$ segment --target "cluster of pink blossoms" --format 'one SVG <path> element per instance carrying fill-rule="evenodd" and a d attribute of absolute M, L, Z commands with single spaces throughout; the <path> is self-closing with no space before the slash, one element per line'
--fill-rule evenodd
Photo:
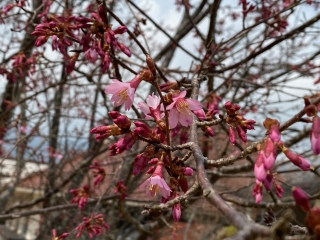
<path fill-rule="evenodd" d="M 255 198 L 257 203 L 261 202 L 263 194 L 262 195 L 262 191 L 263 185 L 268 192 L 272 190 L 272 185 L 273 185 L 277 196 L 281 198 L 284 191 L 280 185 L 276 182 L 273 176 L 272 169 L 275 163 L 277 155 L 277 149 L 281 150 L 288 159 L 295 165 L 304 171 L 309 171 L 314 169 L 311 165 L 308 160 L 288 149 L 281 140 L 281 134 L 279 129 L 280 125 L 279 121 L 275 119 L 267 118 L 263 123 L 265 127 L 268 131 L 268 136 L 265 142 L 261 145 L 256 162 L 255 161 L 254 171 L 256 182 L 252 193 Z M 320 126 L 317 118 L 315 105 L 310 107 L 307 107 L 306 111 L 309 116 L 314 116 L 313 120 L 313 124 L 311 134 L 311 147 L 315 154 L 318 154 L 317 150 L 319 141 L 319 133 Z"/>
<path fill-rule="evenodd" d="M 116 36 L 127 32 L 127 28 L 124 26 L 120 26 L 112 31 L 111 27 L 108 23 L 107 18 L 102 6 L 101 4 L 96 11 L 98 12 L 92 12 L 90 18 L 81 16 L 77 17 L 70 14 L 70 12 L 60 16 L 49 14 L 42 18 L 42 22 L 38 24 L 32 34 L 38 37 L 35 44 L 38 47 L 46 43 L 51 36 L 52 42 L 52 50 L 59 50 L 64 56 L 67 62 L 66 67 L 67 73 L 72 73 L 79 55 L 79 51 L 76 51 L 72 56 L 68 56 L 66 49 L 76 43 L 80 45 L 86 59 L 92 63 L 95 63 L 100 55 L 101 61 L 101 71 L 104 72 L 110 68 L 111 58 L 110 56 L 112 49 L 121 51 L 129 57 L 131 56 L 130 50 L 123 43 L 119 42 Z M 85 35 L 79 38 L 80 32 L 85 32 Z"/>

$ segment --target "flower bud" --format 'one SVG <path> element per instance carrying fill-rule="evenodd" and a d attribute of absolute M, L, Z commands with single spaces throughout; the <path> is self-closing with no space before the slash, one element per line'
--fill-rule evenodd
<path fill-rule="evenodd" d="M 292 194 L 293 198 L 297 205 L 301 207 L 303 211 L 307 212 L 310 211 L 310 203 L 308 195 L 302 190 L 300 188 L 296 187 L 292 187 Z"/>
<path fill-rule="evenodd" d="M 300 168 L 305 171 L 309 171 L 311 168 L 311 166 L 309 162 L 308 161 L 297 154 L 293 152 L 289 149 L 283 146 L 282 151 L 292 163 Z"/>
<path fill-rule="evenodd" d="M 258 155 L 257 159 L 254 166 L 254 174 L 257 180 L 260 180 L 258 181 L 263 182 L 265 180 L 267 173 L 264 166 L 264 162 L 265 156 L 263 151 L 260 151 Z"/>
<path fill-rule="evenodd" d="M 194 172 L 192 168 L 188 167 L 183 167 L 182 169 L 182 173 L 186 176 L 192 176 Z"/>

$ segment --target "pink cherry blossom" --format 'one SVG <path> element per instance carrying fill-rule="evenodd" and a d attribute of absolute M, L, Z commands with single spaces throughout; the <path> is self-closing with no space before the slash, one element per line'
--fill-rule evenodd
<path fill-rule="evenodd" d="M 160 103 L 160 98 L 152 93 L 152 95 L 149 95 L 147 98 L 146 103 L 144 102 L 140 102 L 139 101 L 138 106 L 140 109 L 145 115 L 145 117 L 147 120 L 151 120 L 153 116 L 151 115 L 153 115 L 150 110 L 150 108 L 155 109 L 156 109 L 160 106 L 159 112 L 161 109 L 160 116 L 162 118 L 164 117 L 163 108 L 163 104 L 159 105 L 161 104 Z"/>
<path fill-rule="evenodd" d="M 184 98 L 186 95 L 186 91 L 182 91 L 179 95 L 173 98 L 173 103 L 170 104 L 166 109 L 170 110 L 169 115 L 169 121 L 170 129 L 172 129 L 176 127 L 179 121 L 181 125 L 186 127 L 191 125 L 193 121 L 193 119 L 191 111 L 198 111 L 202 109 L 202 108 L 199 102 L 195 100 L 190 99 L 186 99 Z"/>
<path fill-rule="evenodd" d="M 109 94 L 113 94 L 111 100 L 114 104 L 114 106 L 119 106 L 123 104 L 125 104 L 125 110 L 129 110 L 133 103 L 135 90 L 136 89 L 131 87 L 129 82 L 121 82 L 116 79 L 112 79 L 113 83 L 107 86 L 105 90 L 105 93 Z"/>
<path fill-rule="evenodd" d="M 125 110 L 129 110 L 131 107 L 133 103 L 134 98 L 134 94 L 142 79 L 141 78 L 140 74 L 138 74 L 129 82 L 121 82 L 116 79 L 112 79 L 113 83 L 107 86 L 105 90 L 105 93 L 114 95 L 111 98 L 111 100 L 114 104 L 114 106 L 119 106 L 123 104 L 124 102 L 125 106 Z"/>
<path fill-rule="evenodd" d="M 163 166 L 163 162 L 158 162 L 155 170 L 151 177 L 146 180 L 141 184 L 139 188 L 146 188 L 146 192 L 147 196 L 154 196 L 158 193 L 162 193 L 161 194 L 164 198 L 168 198 L 170 195 L 171 190 L 163 178 L 162 173 Z"/>

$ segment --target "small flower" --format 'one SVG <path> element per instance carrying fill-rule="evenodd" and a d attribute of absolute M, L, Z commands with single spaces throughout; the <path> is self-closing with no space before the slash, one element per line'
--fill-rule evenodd
<path fill-rule="evenodd" d="M 116 79 L 112 79 L 113 83 L 107 86 L 105 90 L 105 93 L 110 94 L 112 94 L 111 100 L 114 104 L 114 106 L 119 106 L 123 104 L 125 104 L 125 110 L 129 110 L 133 104 L 134 96 L 136 89 L 140 83 L 141 82 L 140 75 L 137 75 L 134 79 L 129 82 L 121 82 Z"/>
<path fill-rule="evenodd" d="M 160 98 L 152 93 L 152 95 L 148 95 L 146 102 L 140 102 L 139 101 L 138 106 L 143 113 L 145 114 L 145 118 L 148 120 L 150 120 L 153 118 L 157 121 L 164 117 L 163 108 L 163 104 L 160 104 Z M 155 113 L 156 110 L 157 112 L 157 114 L 153 114 Z M 151 109 L 153 109 L 152 113 L 151 110 Z"/>
<path fill-rule="evenodd" d="M 310 137 L 311 143 L 311 147 L 315 155 L 318 155 L 320 152 L 320 119 L 317 115 L 313 117 L 313 121 L 311 134 Z"/>
<path fill-rule="evenodd" d="M 143 188 L 146 187 L 146 192 L 147 196 L 155 196 L 159 191 L 164 198 L 168 198 L 170 195 L 171 190 L 163 178 L 162 172 L 163 168 L 163 162 L 159 161 L 155 170 L 151 177 L 146 180 L 141 184 L 139 188 Z"/>
<path fill-rule="evenodd" d="M 105 90 L 105 93 L 109 94 L 113 94 L 111 100 L 114 104 L 114 106 L 119 106 L 123 104 L 124 102 L 125 106 L 125 110 L 129 110 L 133 104 L 135 89 L 131 87 L 130 83 L 128 82 L 124 83 L 117 80 L 118 79 L 112 79 L 113 83 L 107 86 Z"/>
<path fill-rule="evenodd" d="M 81 188 L 77 189 L 71 189 L 70 192 L 71 193 L 74 195 L 73 200 L 72 198 L 71 203 L 77 203 L 79 208 L 79 209 L 84 210 L 85 207 L 88 199 L 90 195 L 90 191 L 89 186 L 85 185 Z"/>
<path fill-rule="evenodd" d="M 299 206 L 306 212 L 310 211 L 310 201 L 308 195 L 301 189 L 297 187 L 292 187 L 292 195 L 294 200 L 298 206 Z"/>
<path fill-rule="evenodd" d="M 174 97 L 173 98 L 173 102 L 166 109 L 170 110 L 169 115 L 169 121 L 170 129 L 172 129 L 176 127 L 179 121 L 181 125 L 186 127 L 191 125 L 193 121 L 193 119 L 191 111 L 197 111 L 202 109 L 202 108 L 199 102 L 195 100 L 190 99 L 186 99 L 184 98 L 186 95 L 186 91 L 182 91 L 178 96 Z"/>

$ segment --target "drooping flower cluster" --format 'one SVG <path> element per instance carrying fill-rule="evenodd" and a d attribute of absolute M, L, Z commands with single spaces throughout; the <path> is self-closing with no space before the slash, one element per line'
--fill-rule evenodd
<path fill-rule="evenodd" d="M 94 181 L 93 183 L 94 187 L 95 187 L 101 183 L 105 178 L 106 174 L 105 169 L 100 166 L 99 162 L 95 160 L 91 166 L 90 164 L 90 169 L 92 169 L 92 172 L 94 177 Z"/>
<path fill-rule="evenodd" d="M 90 196 L 90 189 L 88 185 L 84 185 L 82 188 L 76 189 L 72 189 L 71 188 L 70 193 L 72 193 L 74 197 L 73 198 L 71 201 L 71 203 L 75 203 L 79 205 L 78 206 L 80 210 L 84 210 L 85 207 L 87 203 L 87 201 Z"/>
<path fill-rule="evenodd" d="M 125 26 L 120 26 L 112 31 L 111 27 L 108 23 L 107 18 L 102 6 L 101 4 L 98 8 L 97 12 L 92 12 L 90 18 L 84 17 L 83 16 L 77 17 L 73 15 L 69 12 L 62 16 L 55 15 L 51 14 L 44 18 L 42 23 L 38 24 L 32 34 L 38 37 L 35 44 L 38 47 L 46 43 L 51 36 L 52 42 L 52 50 L 59 50 L 67 59 L 67 72 L 69 73 L 75 68 L 75 63 L 79 56 L 79 52 L 70 57 L 67 55 L 66 48 L 72 46 L 74 42 L 80 44 L 84 53 L 84 57 L 90 62 L 95 63 L 99 55 L 101 59 L 101 71 L 104 72 L 109 69 L 111 61 L 110 53 L 112 48 L 115 50 L 119 50 L 130 57 L 131 53 L 128 47 L 127 47 L 116 38 L 116 35 L 120 35 L 128 31 Z M 79 37 L 79 32 L 84 30 L 85 34 L 81 37 Z"/>
<path fill-rule="evenodd" d="M 78 226 L 75 228 L 76 234 L 76 238 L 80 237 L 84 232 L 85 231 L 87 231 L 87 233 L 90 238 L 95 238 L 93 237 L 99 236 L 103 233 L 103 229 L 106 229 L 104 230 L 108 231 L 110 227 L 109 226 L 105 221 L 104 223 L 103 215 L 101 214 L 96 214 L 98 215 L 92 214 L 91 215 L 89 218 L 85 217 L 83 218 L 83 222 Z"/>
<path fill-rule="evenodd" d="M 127 188 L 124 184 L 123 180 L 119 180 L 121 181 L 118 181 L 114 190 L 114 193 L 119 193 L 120 195 L 120 200 L 124 200 L 128 195 L 127 192 Z"/>
<path fill-rule="evenodd" d="M 22 78 L 26 76 L 30 76 L 34 74 L 36 70 L 35 65 L 37 58 L 39 54 L 38 52 L 33 53 L 28 59 L 23 52 L 19 52 L 19 53 L 15 55 L 10 59 L 12 60 L 11 65 L 12 69 L 4 68 L 0 67 L 0 73 L 1 75 L 5 75 L 8 81 L 12 82 L 16 82 L 18 78 Z"/>
<path fill-rule="evenodd" d="M 159 193 L 163 196 L 161 197 L 168 198 L 170 195 L 171 191 L 169 187 L 165 181 L 163 177 L 163 170 L 164 164 L 162 161 L 158 161 L 157 165 L 155 168 L 153 173 L 151 177 L 144 181 L 140 186 L 141 189 L 145 188 L 147 196 L 156 196 L 157 193 Z"/>
<path fill-rule="evenodd" d="M 281 198 L 284 191 L 281 186 L 275 180 L 274 176 L 272 172 L 272 168 L 276 160 L 277 154 L 275 143 L 268 137 L 265 142 L 261 145 L 259 153 L 256 161 L 254 167 L 254 173 L 256 180 L 252 195 L 256 198 L 257 203 L 261 202 L 263 194 L 262 193 L 262 187 L 264 186 L 267 191 L 271 191 L 273 185 L 276 195 Z"/>
<path fill-rule="evenodd" d="M 248 120 L 246 119 L 239 113 L 240 107 L 238 104 L 233 104 L 229 101 L 225 103 L 225 106 L 227 114 L 226 121 L 229 125 L 229 137 L 231 144 L 235 144 L 236 140 L 236 136 L 234 130 L 235 127 L 239 137 L 243 142 L 247 142 L 247 130 L 253 130 L 254 128 L 255 121 L 253 120 Z"/>

